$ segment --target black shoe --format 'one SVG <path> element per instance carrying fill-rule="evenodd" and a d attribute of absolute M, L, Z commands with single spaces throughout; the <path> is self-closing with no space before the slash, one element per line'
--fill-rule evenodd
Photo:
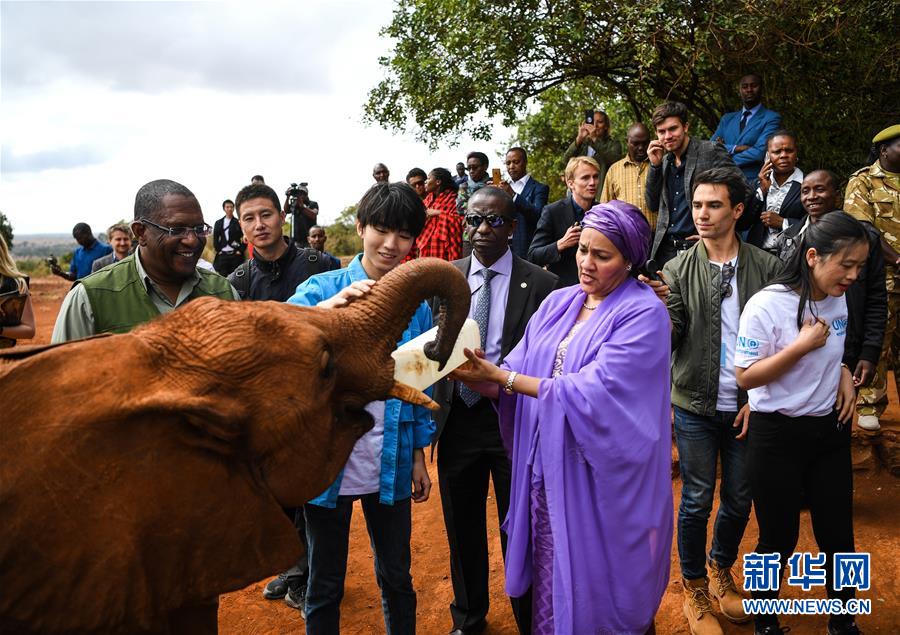
<path fill-rule="evenodd" d="M 458 627 L 451 631 L 449 635 L 477 635 L 483 632 L 487 625 L 487 621 L 483 619 L 475 624 L 467 628 Z"/>
<path fill-rule="evenodd" d="M 280 573 L 280 574 L 266 585 L 263 591 L 263 598 L 271 600 L 275 600 L 284 598 L 288 590 L 288 577 L 287 572 Z"/>
<path fill-rule="evenodd" d="M 846 618 L 839 620 L 829 620 L 827 631 L 827 635 L 863 635 L 853 619 L 847 620 Z"/>
<path fill-rule="evenodd" d="M 298 584 L 291 583 L 289 586 L 284 598 L 286 604 L 292 608 L 299 610 L 302 618 L 306 619 L 305 606 L 305 599 L 307 588 L 306 583 Z"/>

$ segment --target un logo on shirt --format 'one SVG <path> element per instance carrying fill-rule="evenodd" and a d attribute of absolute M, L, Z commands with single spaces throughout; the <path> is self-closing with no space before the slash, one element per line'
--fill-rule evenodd
<path fill-rule="evenodd" d="M 841 336 L 846 335 L 848 320 L 847 318 L 837 318 L 833 320 L 831 325 L 836 335 Z"/>
<path fill-rule="evenodd" d="M 741 354 L 748 357 L 758 357 L 759 353 L 760 341 L 756 339 L 747 337 L 737 337 L 737 351 Z"/>

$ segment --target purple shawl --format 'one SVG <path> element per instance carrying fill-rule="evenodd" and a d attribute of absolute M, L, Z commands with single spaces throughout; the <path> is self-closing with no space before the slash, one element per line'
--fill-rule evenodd
<path fill-rule="evenodd" d="M 506 558 L 506 592 L 515 598 L 524 594 L 532 584 L 529 494 L 532 474 L 532 452 L 540 452 L 553 539 L 553 608 L 556 633 L 614 633 L 643 635 L 652 622 L 668 582 L 673 526 L 671 465 L 670 364 L 670 324 L 666 307 L 647 286 L 628 278 L 601 303 L 569 345 L 562 376 L 550 379 L 557 346 L 570 330 L 586 296 L 577 284 L 550 294 L 530 320 L 523 339 L 507 357 L 503 367 L 541 378 L 538 398 L 502 395 L 498 406 L 501 432 L 512 461 L 511 501 L 504 527 L 509 537 Z"/>

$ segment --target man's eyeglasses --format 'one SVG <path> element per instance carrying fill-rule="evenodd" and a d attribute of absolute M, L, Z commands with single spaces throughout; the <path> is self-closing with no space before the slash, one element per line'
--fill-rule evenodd
<path fill-rule="evenodd" d="M 487 222 L 490 227 L 495 228 L 499 227 L 511 220 L 505 217 L 495 214 L 491 214 L 484 216 L 477 214 L 466 214 L 465 219 L 467 224 L 472 227 L 479 227 L 483 222 Z"/>
<path fill-rule="evenodd" d="M 153 222 L 145 218 L 139 218 L 139 222 L 145 225 L 149 225 L 167 234 L 171 237 L 181 238 L 187 236 L 189 232 L 194 234 L 199 238 L 205 237 L 209 235 L 212 229 L 207 223 L 191 227 L 166 227 Z"/>
<path fill-rule="evenodd" d="M 727 263 L 722 266 L 720 281 L 720 302 L 724 302 L 724 299 L 729 298 L 732 294 L 733 289 L 731 283 L 735 273 L 735 268 L 731 263 Z"/>

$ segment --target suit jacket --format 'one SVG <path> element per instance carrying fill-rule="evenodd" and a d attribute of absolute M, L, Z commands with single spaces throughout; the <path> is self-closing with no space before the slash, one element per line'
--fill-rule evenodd
<path fill-rule="evenodd" d="M 244 253 L 246 246 L 242 241 L 243 235 L 240 225 L 236 217 L 232 218 L 227 230 L 227 237 L 224 228 L 223 230 L 225 216 L 215 222 L 213 230 L 213 245 L 216 253 L 220 252 L 224 247 L 230 243 L 236 253 Z"/>
<path fill-rule="evenodd" d="M 514 255 L 502 335 L 500 363 L 518 343 L 524 334 L 526 326 L 530 318 L 550 292 L 557 288 L 558 281 L 557 276 Z M 434 438 L 436 443 L 446 423 L 456 389 L 455 382 L 448 380 L 442 380 L 435 385 L 432 397 L 442 408 L 433 415 L 437 428 Z M 468 278 L 472 256 L 451 262 Z M 432 312 L 437 317 L 437 311 Z"/>
<path fill-rule="evenodd" d="M 748 149 L 732 155 L 734 163 L 742 169 L 749 183 L 756 182 L 760 170 L 764 162 L 769 136 L 781 127 L 781 115 L 760 105 L 759 110 L 748 120 L 743 132 L 739 131 L 742 111 L 726 113 L 721 119 L 717 128 L 712 137 L 713 142 L 718 137 L 724 138 L 728 150 L 738 145 L 750 145 Z"/>
<path fill-rule="evenodd" d="M 568 196 L 546 206 L 542 211 L 536 231 L 527 255 L 529 261 L 539 266 L 547 266 L 548 270 L 557 275 L 560 281 L 559 286 L 567 286 L 577 283 L 577 266 L 575 262 L 575 247 L 565 250 L 561 255 L 555 244 L 576 221 L 581 222 L 583 218 L 583 212 L 576 214 L 571 197 Z"/>
<path fill-rule="evenodd" d="M 515 206 L 517 214 L 518 224 L 512 238 L 511 246 L 515 255 L 525 259 L 536 229 L 542 210 L 546 205 L 549 195 L 549 187 L 537 181 L 532 177 L 528 181 L 520 194 L 515 197 Z"/>
<path fill-rule="evenodd" d="M 685 191 L 689 202 L 695 175 L 712 168 L 734 166 L 734 162 L 723 147 L 709 141 L 691 138 L 682 159 L 685 163 L 684 180 Z M 670 213 L 667 188 L 668 152 L 659 166 L 650 165 L 646 183 L 646 202 L 649 209 L 658 209 L 657 225 L 650 256 L 653 259 L 670 225 Z"/>
<path fill-rule="evenodd" d="M 757 247 L 761 248 L 764 242 L 767 230 L 760 220 L 761 213 L 767 209 L 766 202 L 767 196 L 762 199 L 754 197 L 751 205 L 749 205 L 743 215 L 750 227 L 747 237 L 747 242 Z M 792 221 L 792 226 L 796 223 L 801 225 L 806 213 L 800 200 L 800 184 L 795 181 L 790 184 L 789 189 L 781 206 L 779 215 Z"/>

